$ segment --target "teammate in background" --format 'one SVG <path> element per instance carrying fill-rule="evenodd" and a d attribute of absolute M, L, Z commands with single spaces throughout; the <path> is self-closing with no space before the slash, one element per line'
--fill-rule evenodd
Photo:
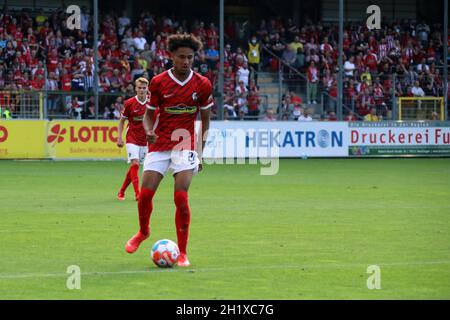
<path fill-rule="evenodd" d="M 143 122 L 149 146 L 149 152 L 145 159 L 142 185 L 138 205 L 140 230 L 127 242 L 125 248 L 128 253 L 132 253 L 137 250 L 142 241 L 148 238 L 150 233 L 149 222 L 153 207 L 152 200 L 159 185 L 164 176 L 169 169 L 173 172 L 174 182 L 174 200 L 176 208 L 175 220 L 178 243 L 180 254 L 178 266 L 185 267 L 190 265 L 186 252 L 190 222 L 190 209 L 188 203 L 188 191 L 193 175 L 202 169 L 201 162 L 196 151 L 196 144 L 194 132 L 195 121 L 199 112 L 201 120 L 201 145 L 203 149 L 210 120 L 210 108 L 213 104 L 211 81 L 191 69 L 195 53 L 202 48 L 202 44 L 195 36 L 188 34 L 178 34 L 168 37 L 168 46 L 173 64 L 173 68 L 154 77 L 150 84 L 151 103 L 147 108 Z M 155 111 L 159 111 L 155 120 L 154 115 Z"/>
<path fill-rule="evenodd" d="M 118 139 L 117 146 L 121 148 L 125 145 L 122 138 L 124 124 L 128 119 L 128 126 L 126 134 L 126 147 L 128 158 L 128 162 L 130 166 L 122 186 L 117 196 L 118 200 L 125 200 L 125 192 L 130 183 L 132 183 L 134 189 L 136 202 L 139 197 L 139 178 L 138 174 L 139 170 L 139 166 L 144 160 L 147 153 L 147 141 L 145 131 L 142 122 L 146 109 L 150 102 L 147 97 L 149 81 L 145 78 L 141 77 L 135 81 L 135 88 L 137 95 L 125 101 L 124 106 L 118 126 Z"/>

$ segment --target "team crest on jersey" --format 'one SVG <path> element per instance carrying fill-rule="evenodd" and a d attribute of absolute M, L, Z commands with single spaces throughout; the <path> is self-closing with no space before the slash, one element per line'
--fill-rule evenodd
<path fill-rule="evenodd" d="M 192 95 L 192 99 L 195 101 L 199 100 L 198 99 L 198 93 L 196 92 L 195 91 Z"/>
<path fill-rule="evenodd" d="M 197 107 L 195 106 L 177 105 L 179 106 L 174 106 L 166 107 L 165 110 L 167 113 L 172 114 L 192 114 L 196 112 L 197 111 Z"/>

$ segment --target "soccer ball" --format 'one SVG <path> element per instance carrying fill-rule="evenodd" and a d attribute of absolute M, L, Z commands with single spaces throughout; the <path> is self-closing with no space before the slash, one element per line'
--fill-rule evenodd
<path fill-rule="evenodd" d="M 165 268 L 174 266 L 178 259 L 180 254 L 179 249 L 176 243 L 170 240 L 166 239 L 162 239 L 157 241 L 153 246 L 150 254 L 152 259 L 155 264 L 159 267 Z"/>

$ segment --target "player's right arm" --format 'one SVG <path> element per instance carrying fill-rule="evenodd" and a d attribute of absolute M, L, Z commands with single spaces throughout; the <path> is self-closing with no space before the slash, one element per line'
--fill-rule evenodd
<path fill-rule="evenodd" d="M 158 137 L 155 133 L 153 129 L 154 129 L 154 122 L 156 109 L 159 107 L 159 99 L 158 86 L 157 82 L 155 78 L 153 78 L 149 85 L 150 101 L 150 105 L 147 105 L 143 120 L 143 125 L 148 143 L 152 144 L 155 143 Z"/>
<path fill-rule="evenodd" d="M 128 118 L 128 112 L 129 110 L 128 105 L 125 101 L 125 104 L 122 112 L 121 115 L 118 126 L 118 135 L 117 146 L 120 148 L 124 146 L 123 135 L 124 126 L 125 122 Z"/>
<path fill-rule="evenodd" d="M 154 119 L 155 109 L 151 109 L 147 108 L 146 109 L 143 120 L 143 126 L 146 134 L 146 138 L 148 142 L 148 143 L 152 144 L 155 143 L 158 137 L 155 133 L 153 129 L 154 127 Z"/>
<path fill-rule="evenodd" d="M 118 128 L 118 135 L 117 146 L 121 148 L 122 147 L 124 146 L 124 143 L 122 138 L 123 134 L 124 125 L 126 120 L 125 118 L 121 117 L 119 121 Z"/>

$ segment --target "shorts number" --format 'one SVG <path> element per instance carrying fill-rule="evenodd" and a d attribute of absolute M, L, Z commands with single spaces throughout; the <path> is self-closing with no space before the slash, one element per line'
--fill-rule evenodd
<path fill-rule="evenodd" d="M 195 156 L 193 152 L 189 152 L 188 158 L 188 162 L 189 161 L 191 165 L 195 163 Z"/>

